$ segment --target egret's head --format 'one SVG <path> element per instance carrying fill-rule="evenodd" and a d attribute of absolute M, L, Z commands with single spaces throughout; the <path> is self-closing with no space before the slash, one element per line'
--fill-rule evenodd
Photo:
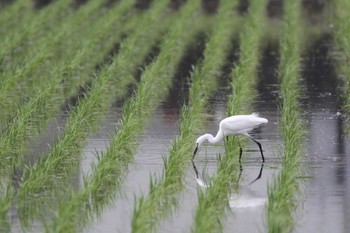
<path fill-rule="evenodd" d="M 208 140 L 208 138 L 212 135 L 208 134 L 205 134 L 197 138 L 196 143 L 198 146 L 198 147 L 202 145 L 204 142 Z"/>
<path fill-rule="evenodd" d="M 210 134 L 205 134 L 197 138 L 196 143 L 196 147 L 193 154 L 193 160 L 200 146 L 206 141 L 207 141 Z"/>

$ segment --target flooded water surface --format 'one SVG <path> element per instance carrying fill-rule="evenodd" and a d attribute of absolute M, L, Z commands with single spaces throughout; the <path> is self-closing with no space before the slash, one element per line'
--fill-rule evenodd
<path fill-rule="evenodd" d="M 349 188 L 350 182 L 349 167 L 350 141 L 344 130 L 344 116 L 341 108 L 340 85 L 336 77 L 335 68 L 332 63 L 331 58 L 329 53 L 331 48 L 332 38 L 328 35 L 323 35 L 310 49 L 309 55 L 306 59 L 306 64 L 304 72 L 306 83 L 307 96 L 306 105 L 308 128 L 307 153 L 305 156 L 305 163 L 308 175 L 312 178 L 306 180 L 303 186 L 306 200 L 302 210 L 301 218 L 297 230 L 300 232 L 308 232 L 312 231 L 323 232 L 347 232 L 350 228 L 349 222 L 350 218 L 348 209 L 349 203 Z"/>

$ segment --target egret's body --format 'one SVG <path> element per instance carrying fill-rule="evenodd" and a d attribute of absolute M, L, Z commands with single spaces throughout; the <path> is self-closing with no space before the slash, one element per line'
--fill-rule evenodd
<path fill-rule="evenodd" d="M 199 137 L 196 141 L 196 147 L 194 152 L 193 157 L 194 158 L 197 151 L 202 144 L 207 141 L 213 144 L 220 142 L 224 137 L 231 135 L 242 135 L 248 137 L 256 143 L 257 143 L 260 149 L 263 162 L 264 158 L 261 146 L 261 144 L 251 137 L 249 134 L 250 131 L 259 126 L 268 122 L 268 120 L 264 118 L 259 117 L 258 113 L 254 113 L 250 115 L 237 115 L 228 117 L 222 120 L 219 125 L 219 129 L 215 137 L 210 134 L 205 134 Z M 240 158 L 242 154 L 242 148 L 240 148 Z"/>

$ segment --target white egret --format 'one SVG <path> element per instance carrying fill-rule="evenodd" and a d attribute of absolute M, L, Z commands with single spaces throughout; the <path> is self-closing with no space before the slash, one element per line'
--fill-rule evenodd
<path fill-rule="evenodd" d="M 258 144 L 261 154 L 263 163 L 265 160 L 262 150 L 261 144 L 250 136 L 249 133 L 251 131 L 255 128 L 263 124 L 265 124 L 269 121 L 267 119 L 259 117 L 258 113 L 254 113 L 250 115 L 237 115 L 228 117 L 222 120 L 219 125 L 219 130 L 215 137 L 210 134 L 205 134 L 199 137 L 196 141 L 196 147 L 193 154 L 193 160 L 199 148 L 203 143 L 207 141 L 213 144 L 217 143 L 227 136 L 232 135 L 241 135 L 245 136 L 249 138 L 253 141 Z M 243 151 L 240 146 L 240 152 L 239 161 L 241 160 L 241 156 Z"/>

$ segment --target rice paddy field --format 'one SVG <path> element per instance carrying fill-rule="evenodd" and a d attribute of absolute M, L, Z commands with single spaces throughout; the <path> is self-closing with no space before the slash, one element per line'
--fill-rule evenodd
<path fill-rule="evenodd" d="M 0 0 L 0 232 L 175 232 L 250 232 L 346 233 L 350 230 L 350 1 L 345 0 L 76 0 Z M 269 120 L 267 124 L 254 130 L 251 135 L 262 144 L 266 162 L 261 161 L 260 151 L 255 143 L 244 137 L 229 137 L 217 145 L 204 144 L 192 162 L 196 138 L 207 132 L 215 135 L 220 121 L 227 116 L 254 112 Z M 243 148 L 243 162 L 239 163 L 240 144 Z"/>

